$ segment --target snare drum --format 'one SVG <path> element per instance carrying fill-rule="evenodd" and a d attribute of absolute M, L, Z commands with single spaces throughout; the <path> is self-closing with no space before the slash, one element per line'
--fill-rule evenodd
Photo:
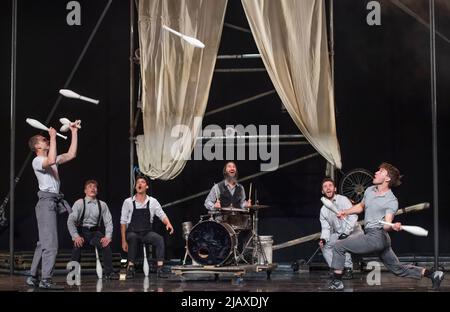
<path fill-rule="evenodd" d="M 221 222 L 227 223 L 232 226 L 235 231 L 250 230 L 252 227 L 252 218 L 250 213 L 248 209 L 229 207 L 221 208 Z"/>

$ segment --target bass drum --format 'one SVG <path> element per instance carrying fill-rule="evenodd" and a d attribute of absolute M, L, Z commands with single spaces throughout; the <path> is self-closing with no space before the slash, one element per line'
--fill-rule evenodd
<path fill-rule="evenodd" d="M 232 256 L 237 243 L 236 233 L 230 225 L 213 221 L 204 221 L 195 225 L 190 232 L 187 241 L 187 247 L 190 257 L 197 263 L 201 265 L 212 265 L 219 266 L 227 263 L 227 261 L 232 260 Z"/>

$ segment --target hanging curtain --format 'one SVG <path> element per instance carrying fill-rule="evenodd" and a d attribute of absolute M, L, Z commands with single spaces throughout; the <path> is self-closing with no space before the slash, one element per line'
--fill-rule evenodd
<path fill-rule="evenodd" d="M 224 20 L 227 0 L 140 0 L 139 5 L 139 27 L 140 59 L 142 82 L 142 103 L 144 134 L 137 137 L 136 147 L 140 171 L 153 179 L 167 180 L 175 178 L 183 169 L 193 150 L 202 123 L 201 123 L 206 107 Z M 199 40 L 207 46 L 203 49 L 192 45 L 166 30 L 162 29 L 163 24 L 176 31 Z"/>
<path fill-rule="evenodd" d="M 328 54 L 326 26 L 326 17 L 324 0 L 241 0 L 258 48 L 270 77 L 285 107 L 302 133 L 313 147 L 329 162 L 338 168 L 342 167 L 340 152 L 336 132 L 333 91 Z"/>

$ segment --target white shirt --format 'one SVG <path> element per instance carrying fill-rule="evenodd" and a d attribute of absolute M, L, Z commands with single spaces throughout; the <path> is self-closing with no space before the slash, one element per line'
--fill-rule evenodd
<path fill-rule="evenodd" d="M 36 156 L 32 162 L 32 166 L 39 184 L 39 190 L 47 192 L 55 193 L 59 194 L 60 188 L 60 181 L 58 173 L 58 164 L 61 156 L 57 156 L 56 163 L 49 167 L 45 169 L 41 166 L 46 157 L 44 156 Z"/>
<path fill-rule="evenodd" d="M 135 196 L 125 199 L 123 203 L 121 215 L 120 224 L 125 224 L 128 226 L 131 221 L 133 210 L 133 201 L 135 201 L 136 209 L 143 209 L 147 207 L 147 202 L 150 201 L 149 205 L 150 215 L 150 223 L 153 223 L 153 219 L 155 215 L 162 221 L 167 217 L 158 201 L 154 198 L 147 195 L 145 200 L 142 204 L 136 200 Z"/>
<path fill-rule="evenodd" d="M 321 239 L 329 240 L 331 234 L 336 233 L 339 235 L 344 233 L 345 234 L 350 235 L 354 228 L 358 218 L 359 217 L 355 214 L 346 217 L 346 220 L 353 226 L 349 226 L 344 220 L 340 220 L 332 211 L 328 209 L 323 205 L 320 211 L 320 221 L 322 229 L 321 234 Z M 341 210 L 347 209 L 353 206 L 347 197 L 337 194 L 331 200 L 336 206 L 338 211 L 343 211 Z"/>

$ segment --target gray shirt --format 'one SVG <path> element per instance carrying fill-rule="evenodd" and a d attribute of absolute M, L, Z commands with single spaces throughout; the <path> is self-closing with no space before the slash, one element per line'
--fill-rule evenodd
<path fill-rule="evenodd" d="M 123 203 L 120 223 L 128 226 L 131 221 L 133 210 L 133 201 L 135 201 L 136 209 L 143 209 L 147 207 L 147 202 L 151 201 L 149 202 L 150 217 L 150 223 L 153 223 L 154 216 L 156 216 L 162 221 L 167 217 L 160 204 L 156 199 L 147 195 L 143 203 L 141 203 L 135 200 L 135 196 L 126 199 Z"/>
<path fill-rule="evenodd" d="M 366 189 L 362 202 L 365 206 L 365 229 L 374 228 L 381 228 L 384 226 L 380 224 L 377 222 L 383 220 L 386 214 L 395 214 L 398 209 L 398 200 L 390 189 L 382 195 L 376 195 L 377 190 L 377 186 L 371 186 Z"/>
<path fill-rule="evenodd" d="M 216 201 L 220 196 L 220 190 L 218 184 L 215 184 L 209 193 L 206 199 L 204 204 L 206 208 L 207 209 L 211 211 L 216 209 L 214 205 Z M 233 197 L 236 188 L 239 184 L 236 183 L 234 186 L 230 185 L 225 179 L 225 184 L 227 188 L 230 192 Z M 242 188 L 243 192 L 243 196 L 240 203 L 240 208 L 244 208 L 246 200 L 245 201 L 246 196 L 244 188 Z"/>
<path fill-rule="evenodd" d="M 86 206 L 84 214 L 84 218 L 82 226 L 90 228 L 98 225 L 98 221 L 99 215 L 98 210 L 97 199 L 92 199 L 85 197 Z M 83 209 L 83 199 L 78 199 L 74 204 L 72 208 L 72 212 L 69 216 L 67 222 L 68 229 L 73 240 L 80 236 L 76 226 L 81 217 Z M 106 203 L 100 200 L 101 211 L 102 215 L 102 219 L 105 226 L 105 235 L 107 238 L 112 239 L 113 230 L 113 226 L 112 217 L 108 207 Z"/>
<path fill-rule="evenodd" d="M 336 233 L 339 235 L 344 234 L 350 235 L 355 227 L 358 217 L 356 214 L 354 215 L 347 216 L 346 219 L 351 225 L 351 226 L 347 224 L 344 220 L 340 220 L 332 211 L 328 209 L 323 205 L 320 211 L 321 234 L 320 238 L 329 241 L 331 234 Z M 337 194 L 330 200 L 336 205 L 338 212 L 352 207 L 352 204 L 347 197 Z"/>

